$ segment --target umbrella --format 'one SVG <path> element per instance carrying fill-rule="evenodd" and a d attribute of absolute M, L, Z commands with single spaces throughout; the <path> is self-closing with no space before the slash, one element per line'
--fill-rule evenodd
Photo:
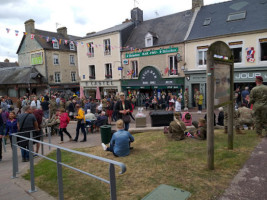
<path fill-rule="evenodd" d="M 99 87 L 97 87 L 96 92 L 96 99 L 100 100 L 101 98 Z"/>
<path fill-rule="evenodd" d="M 84 90 L 82 86 L 80 86 L 80 98 L 83 98 L 84 96 Z"/>

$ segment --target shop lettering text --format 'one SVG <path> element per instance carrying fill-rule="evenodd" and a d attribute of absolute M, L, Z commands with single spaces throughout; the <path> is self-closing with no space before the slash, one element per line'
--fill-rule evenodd
<path fill-rule="evenodd" d="M 113 85 L 113 82 L 111 81 L 93 81 L 92 80 L 91 85 L 96 86 L 104 86 Z"/>
<path fill-rule="evenodd" d="M 126 59 L 131 58 L 139 57 L 148 56 L 157 55 L 161 54 L 174 53 L 178 52 L 178 47 L 173 48 L 163 49 L 153 50 L 141 52 L 130 53 L 126 53 Z"/>
<path fill-rule="evenodd" d="M 267 78 L 267 74 L 263 74 L 259 72 L 260 73 L 239 73 L 235 75 L 235 79 L 255 79 L 257 75 L 258 76 L 264 76 L 264 78 Z"/>

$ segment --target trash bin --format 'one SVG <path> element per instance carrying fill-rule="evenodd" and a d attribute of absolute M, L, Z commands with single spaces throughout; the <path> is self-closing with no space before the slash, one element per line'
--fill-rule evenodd
<path fill-rule="evenodd" d="M 146 127 L 146 116 L 143 112 L 143 108 L 138 108 L 138 111 L 136 115 L 135 116 L 136 128 L 141 127 Z"/>
<path fill-rule="evenodd" d="M 101 127 L 100 125 L 101 139 L 102 143 L 107 144 L 110 142 L 112 135 L 111 130 L 111 126 L 109 125 L 102 125 Z"/>
<path fill-rule="evenodd" d="M 150 113 L 151 121 L 151 126 L 154 127 L 165 126 L 169 126 L 170 122 L 173 121 L 173 111 L 154 111 Z"/>

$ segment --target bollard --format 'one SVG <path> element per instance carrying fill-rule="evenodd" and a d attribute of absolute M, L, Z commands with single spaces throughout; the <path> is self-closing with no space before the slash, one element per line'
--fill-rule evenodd
<path fill-rule="evenodd" d="M 3 137 L 2 141 L 3 145 L 2 143 L 3 147 L 5 153 L 6 151 L 6 146 L 5 137 Z"/>
<path fill-rule="evenodd" d="M 49 126 L 48 136 L 48 140 L 50 145 L 51 143 L 51 128 Z M 51 150 L 51 146 L 49 145 L 49 152 Z"/>
<path fill-rule="evenodd" d="M 30 188 L 29 192 L 32 193 L 37 191 L 35 187 L 34 176 L 34 165 L 33 150 L 33 141 L 31 141 L 33 140 L 29 140 L 29 154 L 30 166 L 30 170 L 31 186 L 31 190 Z M 30 134 L 30 138 L 32 139 L 33 137 L 33 133 L 31 130 Z"/>
<path fill-rule="evenodd" d="M 57 148 L 57 171 L 58 187 L 59 199 L 62 200 L 64 200 L 63 185 L 62 169 L 61 160 L 61 150 Z"/>
<path fill-rule="evenodd" d="M 115 169 L 114 164 L 112 164 L 110 163 L 109 173 L 110 179 L 110 192 L 111 196 L 110 198 L 111 200 L 115 200 L 117 199 L 116 194 L 116 184 Z"/>
<path fill-rule="evenodd" d="M 18 173 L 18 165 L 17 150 L 17 138 L 16 136 L 12 136 L 12 159 L 13 169 L 13 173 L 12 178 L 17 178 L 16 174 Z"/>

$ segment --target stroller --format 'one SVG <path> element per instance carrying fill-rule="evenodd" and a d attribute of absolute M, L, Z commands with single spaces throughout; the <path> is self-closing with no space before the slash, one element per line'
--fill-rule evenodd
<path fill-rule="evenodd" d="M 191 126 L 192 124 L 192 115 L 188 112 L 184 112 L 182 116 L 182 120 L 185 124 L 187 126 Z"/>

